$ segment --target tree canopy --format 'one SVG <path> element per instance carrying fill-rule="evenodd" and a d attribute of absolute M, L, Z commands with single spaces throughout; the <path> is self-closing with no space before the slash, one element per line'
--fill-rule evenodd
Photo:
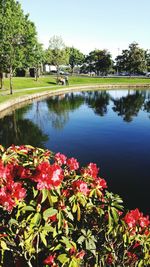
<path fill-rule="evenodd" d="M 14 0 L 1 0 L 0 4 L 0 8 L 1 12 L 0 21 L 2 26 L 0 31 L 0 35 L 2 42 L 0 50 L 0 73 L 5 72 L 9 73 L 10 79 L 10 92 L 12 95 L 12 78 L 16 68 L 25 66 L 25 67 L 29 66 L 30 62 L 30 55 L 34 46 L 37 41 L 37 36 L 36 29 L 34 23 L 29 20 L 29 16 L 24 14 L 20 4 Z"/>
<path fill-rule="evenodd" d="M 59 66 L 63 64 L 68 64 L 69 58 L 67 50 L 64 48 L 66 48 L 64 43 L 61 37 L 59 36 L 54 36 L 50 38 L 49 42 L 49 46 L 46 53 L 46 59 L 47 63 L 51 65 L 55 65 L 57 69 L 58 72 L 59 70 Z"/>
<path fill-rule="evenodd" d="M 116 60 L 116 64 L 120 72 L 121 71 L 125 71 L 129 73 L 130 74 L 139 74 L 145 71 L 146 70 L 146 66 L 147 62 L 146 61 L 145 50 L 139 47 L 139 45 L 135 42 L 134 42 L 130 44 L 128 49 L 124 50 L 123 50 L 121 55 L 117 56 Z"/>

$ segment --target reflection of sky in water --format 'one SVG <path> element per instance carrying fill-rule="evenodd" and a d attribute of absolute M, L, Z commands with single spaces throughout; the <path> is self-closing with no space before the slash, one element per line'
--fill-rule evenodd
<path fill-rule="evenodd" d="M 108 96 L 105 92 L 93 93 L 93 95 L 88 92 L 75 93 L 71 99 L 72 93 L 68 96 L 54 97 L 48 100 L 34 102 L 30 109 L 23 115 L 23 119 L 28 119 L 38 126 L 44 134 L 48 134 L 48 140 L 44 142 L 45 146 L 51 150 L 58 152 L 59 151 L 65 154 L 69 157 L 74 156 L 84 165 L 90 162 L 95 162 L 100 166 L 101 174 L 108 182 L 110 190 L 121 195 L 128 207 L 133 208 L 137 206 L 143 210 L 148 212 L 149 206 L 149 199 L 150 177 L 149 173 L 150 145 L 150 113 L 144 110 L 144 104 L 150 97 L 150 91 L 140 91 L 140 95 L 137 95 L 133 103 L 131 97 L 131 113 L 135 109 L 134 105 L 137 105 L 137 114 L 134 114 L 130 122 L 125 121 L 123 115 L 118 116 L 118 111 L 113 110 L 115 104 L 114 100 L 119 100 L 123 97 L 126 102 L 128 95 L 135 95 L 135 90 L 111 90 L 106 92 L 110 95 Z M 56 99 L 58 100 L 59 108 L 57 108 L 57 103 Z M 83 98 L 80 101 L 80 95 Z"/>

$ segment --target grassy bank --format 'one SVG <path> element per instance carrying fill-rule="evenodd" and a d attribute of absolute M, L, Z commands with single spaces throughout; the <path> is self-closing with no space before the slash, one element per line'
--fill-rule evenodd
<path fill-rule="evenodd" d="M 55 90 L 63 87 L 56 84 L 56 76 L 46 76 L 38 79 L 36 82 L 34 78 L 19 78 L 17 77 L 13 78 L 13 95 L 9 95 L 9 79 L 4 79 L 4 89 L 0 91 L 0 104 L 11 99 L 30 94 L 37 93 L 49 90 Z M 85 77 L 79 76 L 81 77 L 70 76 L 69 79 L 69 84 L 70 86 L 83 85 L 93 85 L 104 84 L 109 85 L 118 84 L 123 85 L 121 84 L 130 85 L 139 84 L 144 86 L 145 84 L 150 86 L 150 79 L 146 78 L 121 77 L 111 78 L 107 78 Z M 44 87 L 46 88 L 41 88 Z"/>
<path fill-rule="evenodd" d="M 110 77 L 104 78 L 88 77 L 84 77 L 80 76 L 80 77 L 71 76 L 70 75 L 69 80 L 70 85 L 83 84 L 99 84 L 97 83 L 103 84 L 126 83 L 136 84 L 137 83 L 150 83 L 150 78 L 144 78 L 122 77 L 108 78 Z M 46 76 L 38 79 L 36 82 L 34 78 L 19 78 L 17 77 L 13 78 L 13 85 L 14 89 L 30 88 L 41 87 L 56 85 L 56 76 Z M 5 89 L 9 89 L 9 79 L 4 79 L 4 87 Z"/>

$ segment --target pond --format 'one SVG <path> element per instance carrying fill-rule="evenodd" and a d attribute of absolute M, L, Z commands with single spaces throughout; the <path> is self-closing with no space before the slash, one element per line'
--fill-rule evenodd
<path fill-rule="evenodd" d="M 126 207 L 132 209 L 138 207 L 145 213 L 149 213 L 149 206 L 150 172 L 149 174 L 150 164 L 150 90 L 121 90 L 93 91 L 88 91 L 72 93 L 58 96 L 54 96 L 41 101 L 37 101 L 23 107 L 0 119 L 0 143 L 7 147 L 12 144 L 28 144 L 40 147 L 44 147 L 56 152 L 61 152 L 65 154 L 69 157 L 76 157 L 82 165 L 92 162 L 96 163 L 100 168 L 100 176 L 106 179 L 110 191 L 120 195 L 123 199 Z"/>

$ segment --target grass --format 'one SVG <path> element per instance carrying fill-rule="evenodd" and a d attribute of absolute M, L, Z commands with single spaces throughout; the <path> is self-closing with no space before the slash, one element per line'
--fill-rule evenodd
<path fill-rule="evenodd" d="M 55 90 L 61 87 L 56 84 L 56 76 L 50 75 L 52 76 L 47 76 L 39 78 L 36 82 L 34 78 L 27 77 L 19 78 L 17 77 L 13 78 L 13 91 L 14 89 L 13 95 L 9 95 L 9 79 L 4 79 L 4 89 L 0 91 L 0 103 L 2 103 L 11 99 L 24 95 L 42 92 L 43 91 L 47 91 L 48 89 Z M 92 84 L 90 85 L 99 84 L 142 84 L 140 85 L 149 84 L 150 86 L 150 80 L 149 78 L 125 77 L 116 77 L 112 78 L 106 77 L 107 78 L 87 77 L 78 76 L 80 77 L 73 76 L 69 76 L 69 82 L 70 86 L 79 85 L 87 85 Z M 48 87 L 39 89 L 38 87 Z M 33 89 L 31 88 L 37 88 L 38 89 Z M 22 90 L 24 89 L 28 89 L 28 90 Z M 29 89 L 30 88 L 32 89 L 30 90 Z"/>

